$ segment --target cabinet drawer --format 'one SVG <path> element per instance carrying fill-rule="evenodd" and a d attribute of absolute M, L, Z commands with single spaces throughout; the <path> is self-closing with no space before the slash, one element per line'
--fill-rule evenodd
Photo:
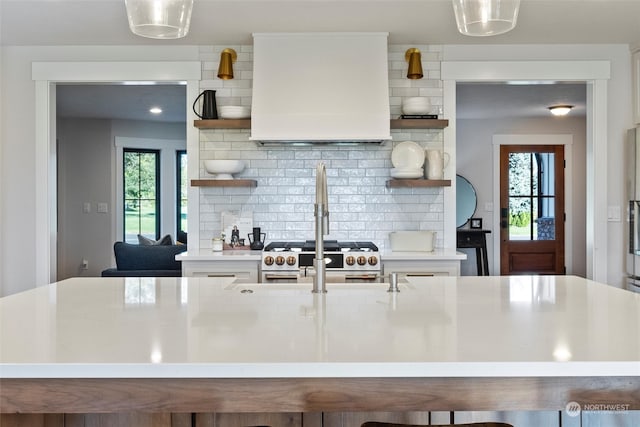
<path fill-rule="evenodd" d="M 457 248 L 473 248 L 482 246 L 485 242 L 485 238 L 484 233 L 480 232 L 457 232 Z"/>

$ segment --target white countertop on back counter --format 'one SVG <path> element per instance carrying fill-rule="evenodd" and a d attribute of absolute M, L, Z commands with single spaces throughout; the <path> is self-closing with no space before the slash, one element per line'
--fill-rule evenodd
<path fill-rule="evenodd" d="M 234 284 L 232 278 L 73 278 L 0 299 L 0 378 L 301 378 L 512 377 L 625 376 L 640 378 L 640 295 L 574 276 L 486 276 L 482 277 L 422 277 L 400 284 L 400 293 L 387 293 L 388 284 L 328 284 L 327 294 L 312 294 L 310 284 Z"/>
<path fill-rule="evenodd" d="M 215 252 L 210 249 L 200 249 L 184 252 L 176 255 L 176 260 L 181 261 L 190 261 L 243 260 L 261 260 L 262 251 L 246 250 L 224 250 L 219 252 Z M 410 260 L 451 261 L 464 260 L 467 258 L 467 254 L 451 249 L 437 249 L 431 252 L 413 252 L 381 251 L 380 256 L 382 261 L 389 260 Z"/>
<path fill-rule="evenodd" d="M 459 261 L 466 260 L 467 256 L 465 253 L 459 252 L 453 249 L 436 249 L 431 252 L 418 252 L 396 251 L 386 250 L 381 252 L 380 255 L 382 261 L 389 260 L 400 261 L 405 260 L 412 261 L 416 260 L 433 261 Z"/>
<path fill-rule="evenodd" d="M 178 261 L 210 261 L 223 260 L 227 261 L 232 260 L 260 261 L 261 257 L 262 251 L 258 250 L 232 250 L 214 251 L 211 249 L 201 249 L 195 250 L 196 249 L 177 254 L 175 258 Z"/>

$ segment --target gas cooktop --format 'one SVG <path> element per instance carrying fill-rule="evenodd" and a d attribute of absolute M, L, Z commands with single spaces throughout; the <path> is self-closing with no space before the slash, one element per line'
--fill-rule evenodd
<path fill-rule="evenodd" d="M 324 252 L 374 252 L 378 251 L 378 247 L 371 242 L 340 241 L 334 240 L 324 240 Z M 308 240 L 304 241 L 284 242 L 272 242 L 266 245 L 264 249 L 265 252 L 315 252 L 315 240 Z"/>

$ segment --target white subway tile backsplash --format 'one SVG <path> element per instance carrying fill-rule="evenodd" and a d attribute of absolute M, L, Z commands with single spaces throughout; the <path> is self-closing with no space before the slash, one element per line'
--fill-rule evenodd
<path fill-rule="evenodd" d="M 391 151 L 397 143 L 408 140 L 414 141 L 425 148 L 442 148 L 443 135 L 441 130 L 391 130 L 393 140 L 381 145 L 368 144 L 345 146 L 323 145 L 301 146 L 262 146 L 250 140 L 250 131 L 234 129 L 200 130 L 200 159 L 235 158 L 245 160 L 248 167 L 237 177 L 255 179 L 259 185 L 254 188 L 232 187 L 216 188 L 200 187 L 200 246 L 208 249 L 211 245 L 211 238 L 221 233 L 221 212 L 232 210 L 253 212 L 253 223 L 267 233 L 267 240 L 314 239 L 315 167 L 322 160 L 327 166 L 331 220 L 331 232 L 328 238 L 347 240 L 372 240 L 383 249 L 388 243 L 388 233 L 395 230 L 426 229 L 437 231 L 436 245 L 441 245 L 444 215 L 443 192 L 441 188 L 386 188 L 391 166 Z M 391 116 L 396 119 L 401 113 L 402 99 L 411 96 L 427 96 L 436 110 L 442 105 L 442 83 L 440 79 L 440 63 L 442 59 L 442 45 L 389 45 L 389 83 Z M 232 46 L 199 46 L 204 76 L 199 88 L 216 90 L 217 105 L 251 105 L 253 69 L 253 49 L 251 45 Z M 221 50 L 230 47 L 238 51 L 238 59 L 234 65 L 235 79 L 226 81 L 217 79 L 216 74 Z M 425 78 L 418 80 L 406 79 L 406 65 L 403 52 L 412 47 L 421 49 Z M 200 177 L 209 177 L 201 163 Z"/>

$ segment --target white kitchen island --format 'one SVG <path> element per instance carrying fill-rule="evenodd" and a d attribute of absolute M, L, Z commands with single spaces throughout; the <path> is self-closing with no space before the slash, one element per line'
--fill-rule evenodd
<path fill-rule="evenodd" d="M 311 294 L 309 284 L 236 284 L 229 278 L 75 278 L 0 299 L 0 412 L 5 413 L 44 413 L 149 412 L 176 413 L 207 412 L 290 412 L 311 413 L 338 411 L 563 410 L 569 401 L 584 404 L 617 403 L 630 410 L 640 409 L 640 295 L 576 277 L 529 276 L 412 278 L 395 293 L 388 293 L 386 284 L 329 284 L 326 295 Z"/>

